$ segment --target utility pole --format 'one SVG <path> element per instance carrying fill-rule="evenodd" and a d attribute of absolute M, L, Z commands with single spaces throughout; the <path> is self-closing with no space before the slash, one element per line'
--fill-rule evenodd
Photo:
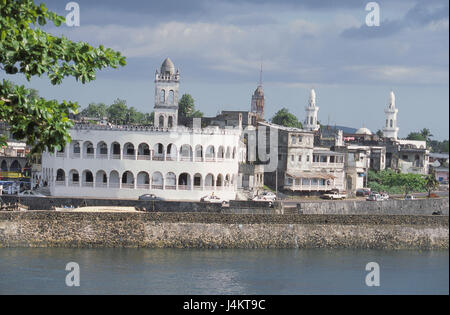
<path fill-rule="evenodd" d="M 278 170 L 277 168 L 275 172 L 276 174 L 276 195 L 278 198 Z"/>

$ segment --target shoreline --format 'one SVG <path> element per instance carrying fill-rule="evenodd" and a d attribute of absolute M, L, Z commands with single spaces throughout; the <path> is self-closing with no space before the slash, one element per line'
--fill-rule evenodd
<path fill-rule="evenodd" d="M 72 247 L 76 248 L 111 247 L 188 248 L 315 248 L 382 249 L 398 250 L 405 249 L 436 250 L 449 250 L 449 216 L 411 215 L 379 215 L 287 214 L 283 215 L 265 214 L 234 214 L 212 213 L 141 212 L 131 213 L 109 212 L 47 211 L 45 210 L 20 212 L 0 212 L 0 247 Z"/>

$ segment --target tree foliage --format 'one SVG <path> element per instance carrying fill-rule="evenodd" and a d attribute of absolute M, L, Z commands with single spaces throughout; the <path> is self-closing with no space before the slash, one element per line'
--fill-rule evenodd
<path fill-rule="evenodd" d="M 107 109 L 108 107 L 103 103 L 90 103 L 88 106 L 81 111 L 81 115 L 85 117 L 88 117 L 102 119 L 102 118 L 107 116 Z"/>
<path fill-rule="evenodd" d="M 296 116 L 289 112 L 290 111 L 286 108 L 282 108 L 272 117 L 271 122 L 282 126 L 289 127 L 302 128 L 302 123 L 298 120 Z"/>
<path fill-rule="evenodd" d="M 422 192 L 426 191 L 426 184 L 427 182 L 423 175 L 417 174 L 405 174 L 397 173 L 391 169 L 378 172 L 372 171 L 374 170 L 369 170 L 368 175 L 368 185 L 372 190 L 376 191 L 380 191 L 387 192 L 393 194 L 400 194 L 414 192 Z"/>
<path fill-rule="evenodd" d="M 109 67 L 115 68 L 126 65 L 125 58 L 120 53 L 101 45 L 95 48 L 84 42 L 75 42 L 68 40 L 65 36 L 58 37 L 44 31 L 39 27 L 51 22 L 56 26 L 60 26 L 65 21 L 64 17 L 48 10 L 45 4 L 36 5 L 33 0 L 0 0 L 0 68 L 7 74 L 13 75 L 19 73 L 23 74 L 28 81 L 34 76 L 46 75 L 53 85 L 60 84 L 64 78 L 70 76 L 83 83 L 96 79 L 96 71 Z M 70 140 L 69 129 L 73 124 L 68 118 L 69 112 L 77 112 L 77 103 L 63 101 L 62 103 L 52 100 L 47 100 L 41 97 L 26 97 L 33 94 L 31 90 L 27 89 L 23 86 L 17 86 L 4 79 L 0 86 L 0 119 L 8 124 L 13 137 L 26 140 L 27 144 L 32 146 L 32 152 L 40 152 L 47 148 L 51 151 L 58 149 Z M 0 140 L 0 145 L 6 145 L 6 140 L 3 136 Z"/>
<path fill-rule="evenodd" d="M 203 113 L 201 111 L 195 110 L 195 102 L 193 98 L 190 94 L 183 94 L 179 102 L 178 107 L 178 114 L 180 117 L 193 118 L 198 118 L 203 117 Z"/>
<path fill-rule="evenodd" d="M 426 141 L 427 145 L 427 149 L 428 148 L 433 152 L 449 152 L 449 140 L 437 141 L 439 140 L 432 140 L 433 134 L 432 135 L 430 129 L 424 127 L 421 131 L 409 133 L 406 139 L 411 140 L 413 140 Z"/>

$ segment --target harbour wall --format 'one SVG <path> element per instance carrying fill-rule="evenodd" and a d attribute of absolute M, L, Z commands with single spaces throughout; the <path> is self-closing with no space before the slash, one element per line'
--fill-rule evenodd
<path fill-rule="evenodd" d="M 7 212 L 3 210 L 0 214 L 0 247 L 150 247 L 193 248 L 349 248 L 372 249 L 417 249 L 430 250 L 440 249 L 449 250 L 448 216 L 396 215 L 288 215 L 201 213 L 164 212 L 105 213 L 41 211 Z"/>
<path fill-rule="evenodd" d="M 377 202 L 361 200 L 329 201 L 313 201 L 309 202 L 305 201 L 300 202 L 288 209 L 282 209 L 280 202 L 275 202 L 273 208 L 266 202 L 244 201 L 230 201 L 230 207 L 222 207 L 221 204 L 215 204 L 199 202 L 177 201 L 144 201 L 124 199 L 76 198 L 58 197 L 23 197 L 4 195 L 0 197 L 3 203 L 12 203 L 19 202 L 29 207 L 30 210 L 51 210 L 55 207 L 71 206 L 75 207 L 90 206 L 113 206 L 136 207 L 151 212 L 196 212 L 219 213 L 260 214 L 276 214 L 280 213 L 301 214 L 403 214 L 430 215 L 434 213 L 449 214 L 449 198 L 438 198 L 407 200 L 390 200 Z"/>
<path fill-rule="evenodd" d="M 449 215 L 449 198 L 425 198 L 427 199 L 406 200 L 394 199 L 382 201 L 355 201 L 351 200 L 328 202 L 302 202 L 297 205 L 297 212 L 305 214 L 392 214 L 415 215 L 430 215 L 439 212 L 444 215 Z"/>

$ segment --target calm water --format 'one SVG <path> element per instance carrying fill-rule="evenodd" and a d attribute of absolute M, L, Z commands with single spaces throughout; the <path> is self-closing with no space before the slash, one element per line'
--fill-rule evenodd
<path fill-rule="evenodd" d="M 0 249 L 0 294 L 344 294 L 348 293 L 361 294 L 449 294 L 449 251 L 429 251 L 425 252 L 409 251 L 335 250 L 256 249 L 248 250 L 191 250 L 169 249 Z M 380 287 L 366 287 L 365 282 L 366 273 L 365 268 L 367 262 L 378 262 L 380 269 Z M 66 264 L 72 261 L 80 265 L 80 287 L 67 287 L 64 280 L 69 271 L 65 271 Z"/>

